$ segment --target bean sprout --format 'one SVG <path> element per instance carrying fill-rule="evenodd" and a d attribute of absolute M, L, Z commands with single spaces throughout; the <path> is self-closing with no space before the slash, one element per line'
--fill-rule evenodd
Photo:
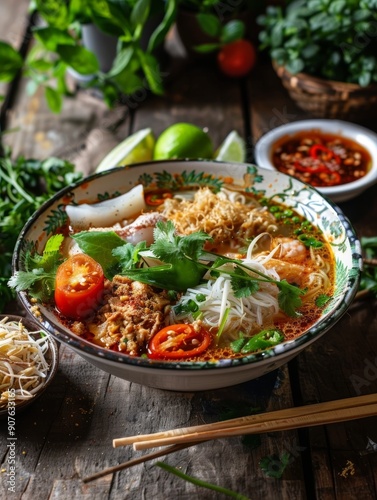
<path fill-rule="evenodd" d="M 10 399 L 16 402 L 21 402 L 32 398 L 39 390 L 44 385 L 49 368 L 49 365 L 45 356 L 49 348 L 48 338 L 45 335 L 38 338 L 35 334 L 39 332 L 31 332 L 23 325 L 22 321 L 11 321 L 6 317 L 0 321 L 0 409 L 4 409 Z"/>

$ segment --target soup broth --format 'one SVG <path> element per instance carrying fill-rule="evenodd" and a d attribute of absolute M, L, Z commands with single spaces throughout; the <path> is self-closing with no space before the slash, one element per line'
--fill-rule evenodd
<path fill-rule="evenodd" d="M 64 244 L 65 259 L 80 251 L 77 241 L 99 237 L 103 241 L 115 234 L 124 240 L 128 252 L 138 246 L 144 247 L 137 254 L 139 260 L 132 267 L 105 279 L 104 291 L 99 305 L 93 313 L 83 318 L 66 318 L 56 311 L 72 332 L 102 347 L 133 356 L 147 356 L 153 359 L 191 361 L 241 357 L 302 335 L 320 316 L 323 306 L 333 293 L 334 281 L 334 261 L 332 251 L 322 234 L 316 227 L 288 207 L 251 194 L 221 190 L 216 194 L 206 188 L 190 193 L 143 193 L 146 208 L 139 214 L 108 227 L 96 227 L 95 219 L 87 229 L 75 230 L 71 228 Z M 126 247 L 120 246 L 116 253 L 125 257 Z"/>

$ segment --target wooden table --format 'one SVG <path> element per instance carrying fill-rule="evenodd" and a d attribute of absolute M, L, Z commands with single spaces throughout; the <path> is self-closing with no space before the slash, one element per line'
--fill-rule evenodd
<path fill-rule="evenodd" d="M 367 300 L 353 305 L 335 327 L 286 366 L 260 379 L 226 389 L 193 393 L 175 393 L 145 387 L 113 377 L 93 367 L 63 344 L 60 349 L 60 367 L 56 378 L 44 395 L 16 419 L 16 493 L 7 492 L 7 421 L 0 422 L 1 452 L 0 497 L 23 499 L 156 499 L 222 499 L 226 496 L 190 484 L 162 470 L 153 461 L 83 484 L 82 478 L 140 455 L 128 448 L 112 449 L 112 439 L 118 437 L 216 421 L 229 412 L 250 412 L 256 407 L 271 410 L 376 392 L 377 368 L 377 336 L 376 301 Z M 150 125 L 157 136 L 169 123 L 188 121 L 207 128 L 216 146 L 233 128 L 246 138 L 250 160 L 255 142 L 265 132 L 281 124 L 306 117 L 289 98 L 271 69 L 269 62 L 261 59 L 251 77 L 243 82 L 223 78 L 212 61 L 193 61 L 185 57 L 173 32 L 167 46 L 171 56 L 165 97 L 145 97 L 133 110 L 122 107 L 109 111 L 97 97 L 81 91 L 74 99 L 66 101 L 61 115 L 53 115 L 48 110 L 40 93 L 28 98 L 23 80 L 18 87 L 15 100 L 6 114 L 8 129 L 17 129 L 5 140 L 13 148 L 13 155 L 43 158 L 53 154 L 72 160 L 86 173 L 118 142 L 132 132 Z M 377 498 L 377 455 L 371 444 L 377 442 L 376 418 L 262 435 L 258 441 L 239 438 L 222 439 L 197 445 L 161 459 L 195 477 L 233 490 L 253 499 L 354 499 L 367 500 Z M 377 185 L 358 198 L 341 206 L 360 236 L 372 236 L 377 232 Z M 20 42 L 25 29 L 27 0 L 19 0 L 16 7 L 11 0 L 3 0 L 0 9 L 1 33 L 15 43 Z M 287 451 L 290 455 L 289 464 L 281 479 L 268 478 L 259 465 L 260 459 L 274 454 L 280 456 Z"/>

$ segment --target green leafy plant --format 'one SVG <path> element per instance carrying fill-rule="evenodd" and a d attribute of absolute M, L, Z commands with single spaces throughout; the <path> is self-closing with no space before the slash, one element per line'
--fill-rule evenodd
<path fill-rule="evenodd" d="M 216 51 L 225 45 L 231 43 L 244 37 L 245 33 L 245 23 L 238 18 L 239 14 L 248 10 L 254 10 L 255 6 L 255 2 L 241 1 L 236 3 L 216 0 L 204 0 L 203 2 L 196 0 L 182 0 L 179 5 L 186 10 L 194 12 L 201 31 L 213 41 L 199 45 L 193 48 L 198 52 L 205 53 Z"/>
<path fill-rule="evenodd" d="M 267 49 L 271 57 L 279 66 L 284 66 L 292 75 L 301 72 L 327 79 L 358 84 L 364 86 L 377 82 L 377 38 L 376 34 L 377 16 L 377 0 L 290 0 L 285 8 L 277 6 L 269 6 L 264 14 L 257 19 L 262 28 L 260 35 L 261 49 Z"/>
<path fill-rule="evenodd" d="M 155 53 L 175 19 L 178 0 L 156 1 L 142 0 L 34 0 L 31 6 L 39 15 L 43 23 L 32 30 L 34 43 L 24 62 L 17 50 L 7 43 L 0 41 L 0 80 L 11 81 L 20 70 L 29 80 L 27 90 L 31 95 L 38 87 L 43 86 L 48 105 L 53 112 L 61 111 L 63 97 L 71 94 L 67 80 L 67 70 L 71 69 L 83 76 L 87 77 L 85 86 L 98 88 L 102 93 L 105 101 L 111 108 L 121 95 L 131 95 L 142 88 L 157 94 L 163 94 L 162 75 Z M 86 24 L 94 24 L 103 32 L 118 38 L 116 56 L 109 71 L 105 72 L 100 70 L 99 62 L 95 54 L 83 46 L 82 37 L 82 27 Z M 161 21 L 149 37 L 146 49 L 143 47 L 142 38 L 147 21 L 158 15 L 162 16 Z"/>
<path fill-rule="evenodd" d="M 8 287 L 7 282 L 11 275 L 11 266 L 13 250 L 17 239 L 22 228 L 32 214 L 57 191 L 81 178 L 82 174 L 74 172 L 74 165 L 64 160 L 52 157 L 46 160 L 42 161 L 20 157 L 12 161 L 9 150 L 4 158 L 0 158 L 0 280 L 0 313 L 4 310 L 5 306 L 14 296 L 14 291 Z"/>

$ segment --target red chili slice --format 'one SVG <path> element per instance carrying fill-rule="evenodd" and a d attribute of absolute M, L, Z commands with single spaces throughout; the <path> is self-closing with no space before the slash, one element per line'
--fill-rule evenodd
<path fill-rule="evenodd" d="M 334 153 L 334 151 L 327 147 L 321 144 L 315 144 L 313 145 L 312 145 L 309 151 L 310 152 L 310 156 L 314 159 L 319 159 L 323 161 L 328 161 L 332 160 L 332 159 L 336 161 L 336 163 L 340 164 L 340 157 Z"/>
<path fill-rule="evenodd" d="M 294 165 L 295 170 L 296 170 L 303 173 L 309 173 L 311 174 L 325 172 L 323 173 L 327 173 L 331 172 L 324 164 L 305 166 L 300 164 L 297 160 Z"/>
<path fill-rule="evenodd" d="M 200 355 L 206 351 L 210 344 L 212 339 L 210 333 L 203 327 L 197 331 L 192 324 L 176 324 L 164 328 L 154 335 L 148 345 L 148 357 L 152 359 L 166 359 L 164 360 L 175 359 L 173 360 L 188 358 Z"/>
<path fill-rule="evenodd" d="M 168 191 L 159 191 L 157 192 L 152 192 L 145 195 L 145 200 L 148 205 L 153 206 L 158 206 L 164 203 L 165 199 L 170 198 L 172 198 L 172 193 Z"/>

